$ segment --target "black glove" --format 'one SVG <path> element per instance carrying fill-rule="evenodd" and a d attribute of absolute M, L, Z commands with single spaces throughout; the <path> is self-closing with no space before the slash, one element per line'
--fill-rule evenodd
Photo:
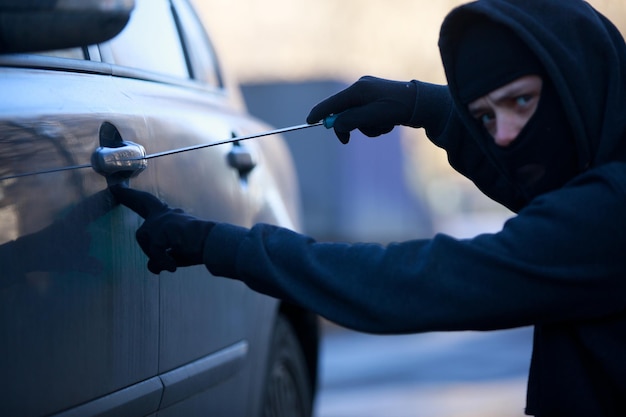
<path fill-rule="evenodd" d="M 146 220 L 136 233 L 137 242 L 149 259 L 147 266 L 152 273 L 157 274 L 164 270 L 174 272 L 178 267 L 203 264 L 203 250 L 205 240 L 215 223 L 199 219 L 184 213 L 181 209 L 172 209 L 153 195 L 145 192 L 135 190 L 119 185 L 114 185 L 110 190 L 118 202 L 126 206 Z"/>
<path fill-rule="evenodd" d="M 412 82 L 406 82 L 392 81 L 369 76 L 364 76 L 351 86 L 319 103 L 311 111 L 306 120 L 310 124 L 315 123 L 333 114 L 338 115 L 334 123 L 335 134 L 343 144 L 348 144 L 351 130 L 358 129 L 367 136 L 374 137 L 391 131 L 395 126 L 408 123 L 412 117 L 415 106 L 417 91 L 417 85 Z"/>

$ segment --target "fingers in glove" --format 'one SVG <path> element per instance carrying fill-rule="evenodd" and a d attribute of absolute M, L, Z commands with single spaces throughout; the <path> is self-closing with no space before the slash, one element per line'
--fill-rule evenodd
<path fill-rule="evenodd" d="M 334 129 L 335 134 L 340 142 L 345 145 L 346 143 L 347 145 L 350 139 L 350 132 L 344 132 L 340 131 L 335 128 Z"/>
<path fill-rule="evenodd" d="M 342 143 L 346 144 L 348 141 L 352 130 L 357 129 L 367 136 L 374 137 L 390 132 L 395 126 L 392 119 L 386 115 L 387 108 L 384 102 L 376 102 L 347 110 L 338 115 L 334 123 L 334 129 L 337 136 Z M 375 123 L 371 122 L 375 119 Z"/>
<path fill-rule="evenodd" d="M 384 127 L 386 128 L 377 127 L 371 127 L 373 128 L 365 127 L 359 128 L 359 129 L 365 136 L 372 137 L 376 137 L 388 133 L 392 130 L 393 130 L 393 126 L 389 127 Z"/>
<path fill-rule="evenodd" d="M 158 274 L 164 270 L 171 272 L 175 272 L 178 265 L 175 259 L 171 255 L 171 250 L 168 248 L 159 247 L 152 245 L 148 249 L 143 251 L 148 257 L 148 261 L 147 266 L 150 271 L 155 274 Z"/>
<path fill-rule="evenodd" d="M 145 224 L 136 231 L 136 239 L 140 247 L 149 259 L 147 267 L 152 273 L 157 274 L 164 270 L 172 272 L 176 271 L 177 263 L 170 253 L 171 244 L 168 240 L 166 236 L 160 235 L 154 236 L 147 227 L 146 229 Z"/>
<path fill-rule="evenodd" d="M 334 95 L 333 95 L 314 106 L 307 117 L 307 123 L 315 123 L 333 114 L 338 114 L 355 107 L 365 104 L 369 98 L 363 94 L 363 80 L 369 77 L 362 77 L 361 79 L 347 88 Z"/>
<path fill-rule="evenodd" d="M 129 208 L 145 219 L 168 210 L 168 206 L 155 196 L 149 193 L 132 189 L 119 184 L 110 187 L 109 189 L 118 202 Z"/>
<path fill-rule="evenodd" d="M 172 273 L 176 271 L 176 263 L 174 260 L 162 259 L 149 259 L 147 265 L 147 267 L 151 273 L 158 275 L 163 271 L 166 270 Z"/>

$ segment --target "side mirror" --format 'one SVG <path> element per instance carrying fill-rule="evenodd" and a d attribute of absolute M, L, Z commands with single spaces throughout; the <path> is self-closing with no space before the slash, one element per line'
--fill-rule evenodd
<path fill-rule="evenodd" d="M 129 19 L 135 4 L 134 0 L 0 0 L 0 53 L 17 53 L 61 49 L 85 46 L 103 42 L 112 38 L 122 31 Z"/>

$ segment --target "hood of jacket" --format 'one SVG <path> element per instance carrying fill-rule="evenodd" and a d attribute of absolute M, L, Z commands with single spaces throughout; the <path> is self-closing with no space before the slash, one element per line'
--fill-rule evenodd
<path fill-rule="evenodd" d="M 480 0 L 459 7 L 451 11 L 442 24 L 439 41 L 440 52 L 454 104 L 459 116 L 469 131 L 473 139 L 478 141 L 482 150 L 503 175 L 507 175 L 502 163 L 484 143 L 484 132 L 470 115 L 466 105 L 459 99 L 459 86 L 455 84 L 456 48 L 467 26 L 487 18 L 506 26 L 536 55 L 556 90 L 575 136 L 572 142 L 576 148 L 580 172 L 613 161 L 626 161 L 626 47 L 622 35 L 609 20 L 584 1 L 575 0 Z"/>

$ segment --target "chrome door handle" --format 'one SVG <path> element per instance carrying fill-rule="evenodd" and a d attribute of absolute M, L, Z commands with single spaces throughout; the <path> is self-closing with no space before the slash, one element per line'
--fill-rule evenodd
<path fill-rule="evenodd" d="M 91 160 L 92 166 L 95 171 L 105 176 L 121 173 L 126 173 L 129 178 L 137 175 L 147 167 L 146 153 L 144 147 L 131 141 L 122 141 L 118 147 L 98 147 L 92 155 Z"/>
<path fill-rule="evenodd" d="M 128 180 L 128 179 L 139 175 L 147 166 L 146 152 L 143 146 L 129 141 L 121 141 L 118 146 L 112 147 L 101 146 L 97 148 L 91 156 L 91 165 L 94 170 L 105 177 L 110 185 Z"/>
<path fill-rule="evenodd" d="M 146 152 L 143 146 L 133 142 L 123 140 L 121 135 L 117 128 L 112 124 L 108 122 L 104 122 L 99 131 L 100 145 L 91 156 L 91 167 L 98 173 L 105 177 L 108 185 L 112 185 L 125 182 L 141 173 L 147 166 Z"/>

